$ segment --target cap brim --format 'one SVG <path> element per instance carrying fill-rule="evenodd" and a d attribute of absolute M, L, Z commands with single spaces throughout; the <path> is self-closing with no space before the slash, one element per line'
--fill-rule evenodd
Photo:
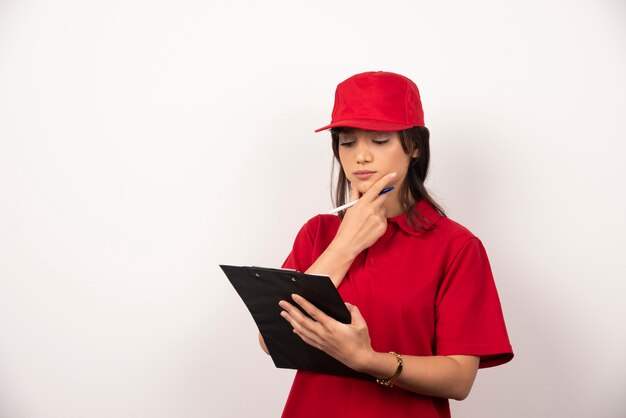
<path fill-rule="evenodd" d="M 402 124 L 394 122 L 366 119 L 347 119 L 345 120 L 337 121 L 323 127 L 315 130 L 315 132 L 318 132 L 337 127 L 351 128 L 378 131 L 398 131 L 411 128 L 415 125 L 406 124 Z"/>

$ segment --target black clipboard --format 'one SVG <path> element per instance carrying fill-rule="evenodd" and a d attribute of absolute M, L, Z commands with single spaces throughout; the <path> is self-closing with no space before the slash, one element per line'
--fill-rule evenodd
<path fill-rule="evenodd" d="M 291 298 L 291 294 L 296 293 L 302 296 L 328 315 L 343 323 L 351 323 L 351 315 L 329 277 L 298 272 L 294 270 L 241 266 L 219 265 L 222 269 L 250 312 L 264 340 L 276 368 L 297 369 L 327 374 L 373 380 L 372 376 L 355 371 L 322 351 L 307 344 L 293 332 L 291 325 L 280 315 L 282 308 L 277 304 L 281 299 L 298 306 Z"/>

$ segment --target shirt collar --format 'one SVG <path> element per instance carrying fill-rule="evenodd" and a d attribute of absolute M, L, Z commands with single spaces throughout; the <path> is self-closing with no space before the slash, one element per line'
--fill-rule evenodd
<path fill-rule="evenodd" d="M 414 205 L 410 210 L 414 211 L 417 220 L 422 226 L 423 230 L 415 230 L 410 227 L 407 217 L 408 211 L 394 217 L 386 219 L 389 223 L 394 223 L 407 234 L 415 236 L 420 236 L 426 231 L 433 229 L 441 217 L 441 216 L 432 205 L 423 199 Z M 420 221 L 420 213 L 427 221 Z"/>

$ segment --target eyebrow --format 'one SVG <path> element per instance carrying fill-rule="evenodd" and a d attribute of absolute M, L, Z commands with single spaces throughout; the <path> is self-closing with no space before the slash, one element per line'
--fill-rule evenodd
<path fill-rule="evenodd" d="M 372 138 L 375 139 L 382 139 L 382 138 L 386 139 L 391 137 L 391 133 L 389 132 L 377 132 L 377 133 L 372 135 Z"/>
<path fill-rule="evenodd" d="M 343 131 L 339 132 L 339 139 L 345 139 L 352 138 L 356 138 L 356 135 L 355 135 L 353 130 L 341 130 Z"/>

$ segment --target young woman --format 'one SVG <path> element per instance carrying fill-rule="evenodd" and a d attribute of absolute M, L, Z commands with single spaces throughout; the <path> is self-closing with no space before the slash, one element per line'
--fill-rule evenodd
<path fill-rule="evenodd" d="M 297 373 L 283 413 L 284 418 L 332 417 L 450 417 L 448 398 L 462 400 L 468 396 L 478 369 L 503 364 L 513 357 L 496 289 L 486 253 L 480 241 L 470 231 L 446 217 L 424 187 L 429 165 L 429 132 L 425 124 L 418 87 L 406 77 L 390 72 L 367 72 L 350 77 L 337 86 L 331 124 L 317 130 L 331 129 L 333 152 L 340 165 L 335 204 L 358 200 L 356 204 L 339 215 L 317 215 L 303 226 L 283 267 L 330 276 L 352 315 L 352 324 L 342 324 L 325 315 L 300 296 L 294 295 L 292 299 L 312 317 L 306 317 L 296 306 L 281 300 L 282 315 L 305 342 L 327 353 L 352 369 L 372 375 L 377 382 L 301 371 Z M 381 190 L 394 185 L 393 191 L 380 195 Z"/>

